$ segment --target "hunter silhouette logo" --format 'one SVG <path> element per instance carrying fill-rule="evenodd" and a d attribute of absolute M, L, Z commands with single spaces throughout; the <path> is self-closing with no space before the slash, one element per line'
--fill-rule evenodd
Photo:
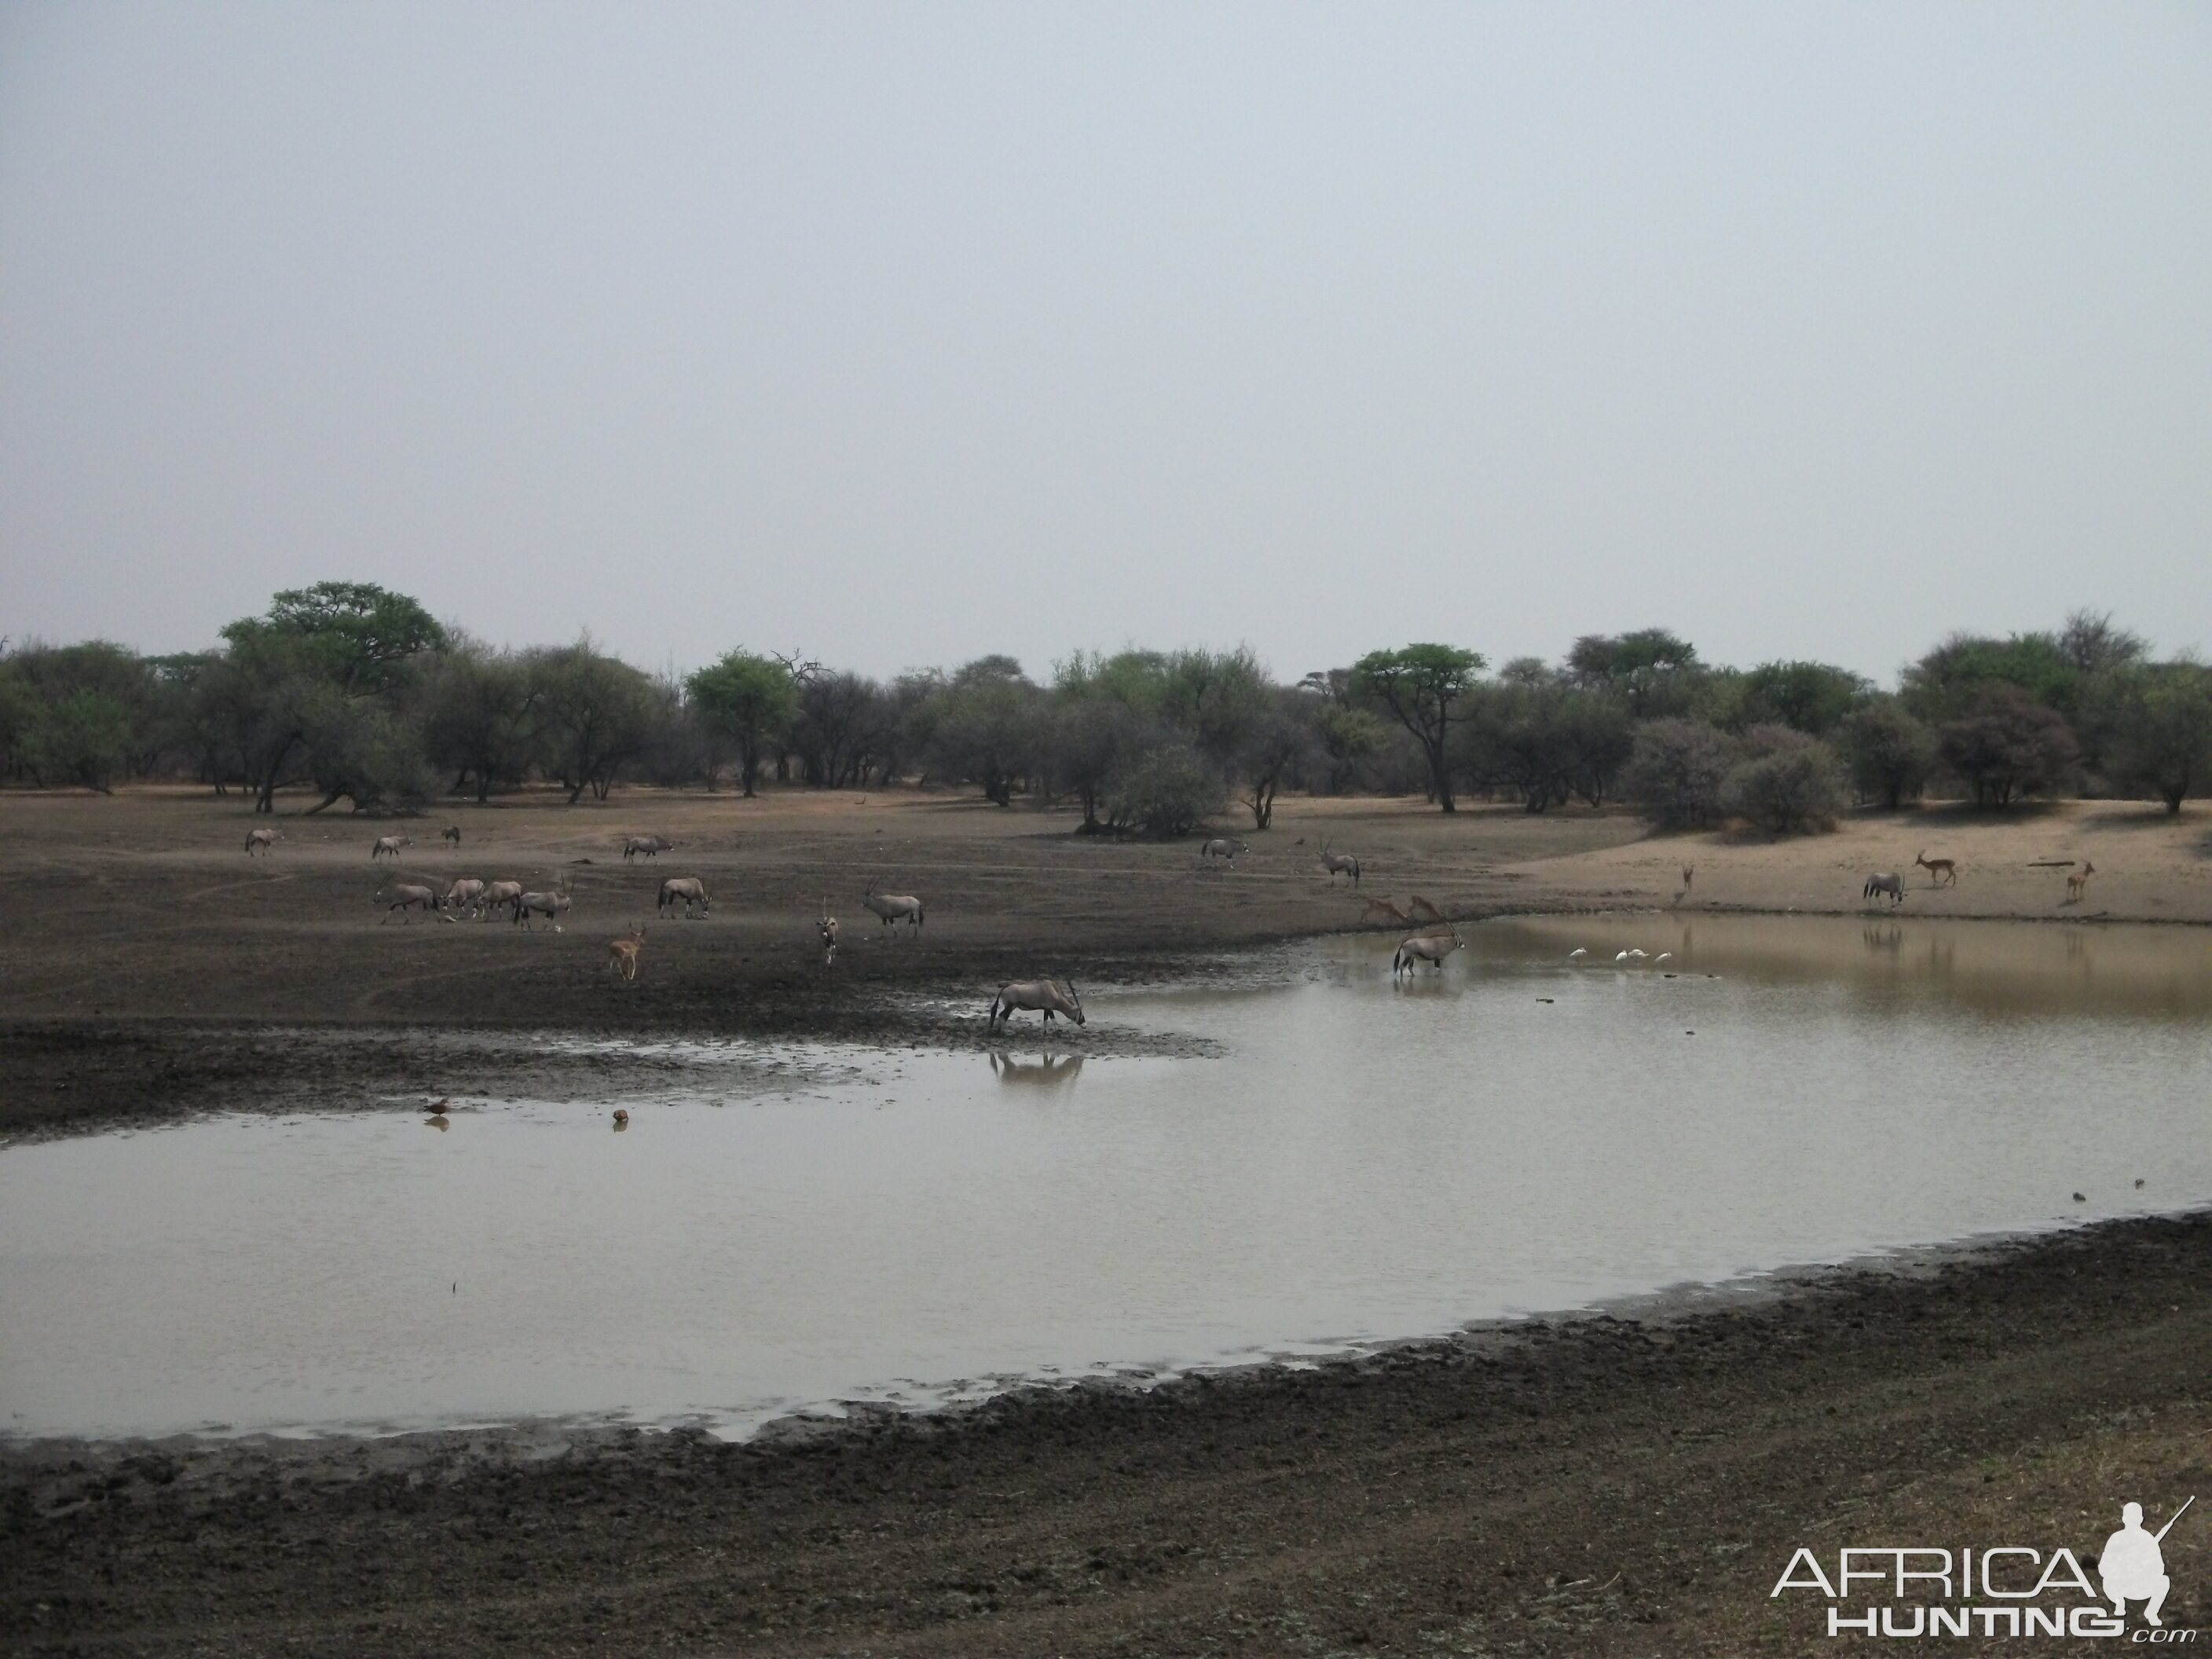
<path fill-rule="evenodd" d="M 2121 1638 L 2128 1635 L 2128 1604 L 2142 1602 L 2142 1625 L 2131 1633 L 2134 1644 L 2191 1644 L 2197 1631 L 2166 1628 L 2160 1613 L 2172 1585 L 2160 1548 L 2168 1533 L 2195 1501 L 2191 1495 L 2154 1534 L 2144 1528 L 2142 1505 L 2131 1500 L 2122 1504 L 2120 1529 L 2110 1534 L 2094 1562 L 2100 1589 L 2072 1549 L 2063 1546 L 2048 1551 L 2016 1544 L 1956 1549 L 1942 1547 L 1844 1547 L 1834 1553 L 1834 1577 L 1812 1549 L 1799 1547 L 1770 1595 L 1812 1590 L 1826 1599 L 1826 1634 L 1899 1637 L 2026 1637 Z"/>

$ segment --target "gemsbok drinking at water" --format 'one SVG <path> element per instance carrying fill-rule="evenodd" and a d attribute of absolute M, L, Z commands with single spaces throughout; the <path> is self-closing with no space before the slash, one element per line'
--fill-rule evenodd
<path fill-rule="evenodd" d="M 1041 1011 L 1043 1024 L 1049 1025 L 1056 1014 L 1064 1014 L 1079 1027 L 1087 1022 L 1073 982 L 1046 980 L 1012 982 L 1000 986 L 991 1006 L 988 1030 L 994 1031 L 1017 1011 Z"/>
<path fill-rule="evenodd" d="M 1863 902 L 1871 902 L 1877 894 L 1886 894 L 1891 897 L 1893 908 L 1903 903 L 1905 894 L 1903 878 L 1898 872 L 1875 872 L 1869 876 L 1863 890 Z"/>
<path fill-rule="evenodd" d="M 878 916 L 884 927 L 896 928 L 896 924 L 902 919 L 908 922 L 909 931 L 921 927 L 924 921 L 924 903 L 918 896 L 878 895 L 872 885 L 864 895 L 861 902 L 865 907 Z"/>
<path fill-rule="evenodd" d="M 1426 961 L 1438 975 L 1443 972 L 1444 958 L 1453 952 L 1464 948 L 1464 942 L 1455 927 L 1446 932 L 1407 939 L 1401 945 L 1394 956 L 1392 968 L 1394 982 L 1401 973 L 1412 975 L 1418 962 Z"/>

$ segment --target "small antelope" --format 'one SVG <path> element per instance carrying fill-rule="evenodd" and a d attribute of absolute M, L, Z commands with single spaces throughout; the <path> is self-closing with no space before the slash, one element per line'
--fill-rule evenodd
<path fill-rule="evenodd" d="M 1079 1027 L 1087 1023 L 1073 981 L 1046 980 L 1012 982 L 1000 986 L 991 1005 L 988 1029 L 994 1031 L 1017 1011 L 1039 1011 L 1043 1014 L 1042 1024 L 1050 1025 L 1056 1013 L 1066 1015 Z"/>
<path fill-rule="evenodd" d="M 2094 863 L 2085 861 L 2083 868 L 2079 872 L 2069 872 L 2066 878 L 2068 895 L 2066 903 L 2077 903 L 2082 899 L 2090 877 L 2095 873 Z"/>
<path fill-rule="evenodd" d="M 1449 922 L 1435 906 L 1421 896 L 1415 894 L 1409 897 L 1408 910 L 1415 919 L 1422 919 L 1449 927 Z"/>
<path fill-rule="evenodd" d="M 481 917 L 487 919 L 504 906 L 519 906 L 523 892 L 522 884 L 516 881 L 496 881 L 488 884 L 482 896 Z"/>
<path fill-rule="evenodd" d="M 1412 926 L 1414 919 L 1399 908 L 1387 898 L 1370 898 L 1364 900 L 1361 917 L 1363 925 L 1371 918 L 1374 913 L 1380 912 L 1383 920 L 1393 921 L 1403 926 Z"/>
<path fill-rule="evenodd" d="M 895 928 L 897 921 L 903 918 L 908 924 L 909 931 L 921 927 L 924 921 L 924 903 L 918 896 L 878 895 L 871 885 L 861 901 L 865 907 L 878 916 L 884 926 Z"/>
<path fill-rule="evenodd" d="M 269 827 L 260 827 L 249 830 L 244 843 L 244 850 L 249 857 L 258 850 L 265 855 L 271 852 L 274 843 L 285 838 L 281 830 Z"/>
<path fill-rule="evenodd" d="M 655 835 L 626 836 L 623 844 L 622 856 L 626 862 L 641 854 L 648 858 L 656 857 L 659 852 L 673 849 L 677 843 Z"/>
<path fill-rule="evenodd" d="M 1232 869 L 1236 855 L 1240 853 L 1249 853 L 1249 843 L 1231 837 L 1216 837 L 1204 842 L 1200 849 L 1200 858 L 1206 860 L 1217 856 L 1226 860 Z"/>
<path fill-rule="evenodd" d="M 1955 884 L 1956 871 L 1954 860 L 1948 859 L 1927 860 L 1923 850 L 1916 856 L 1915 866 L 1928 869 L 1930 875 L 1930 886 Z"/>
<path fill-rule="evenodd" d="M 441 832 L 441 841 L 450 842 L 457 850 L 461 842 L 462 834 L 460 827 L 457 824 L 447 826 Z"/>
<path fill-rule="evenodd" d="M 823 901 L 821 915 L 817 926 L 824 951 L 824 967 L 834 966 L 838 945 L 839 926 L 836 919 L 828 913 L 826 896 Z"/>
<path fill-rule="evenodd" d="M 1693 887 L 1694 866 L 1686 865 L 1681 868 L 1682 888 L 1686 894 Z"/>
<path fill-rule="evenodd" d="M 387 922 L 394 910 L 403 913 L 403 925 L 411 919 L 405 914 L 418 904 L 428 913 L 436 915 L 439 902 L 434 890 L 427 886 L 403 884 L 380 891 L 375 902 L 386 906 L 386 913 L 379 923 Z"/>
<path fill-rule="evenodd" d="M 609 941 L 609 966 L 611 972 L 626 982 L 633 982 L 637 975 L 640 955 L 646 932 L 645 924 L 638 923 L 629 936 Z"/>
<path fill-rule="evenodd" d="M 1355 888 L 1358 885 L 1361 873 L 1360 862 L 1355 855 L 1334 854 L 1326 841 L 1319 855 L 1319 861 L 1333 880 L 1337 874 L 1348 873 Z"/>
<path fill-rule="evenodd" d="M 514 922 L 525 925 L 531 931 L 534 931 L 533 915 L 543 915 L 553 923 L 556 933 L 561 932 L 558 917 L 571 908 L 571 896 L 564 891 L 523 891 L 516 901 Z"/>
<path fill-rule="evenodd" d="M 708 896 L 702 881 L 692 878 L 670 878 L 660 884 L 657 903 L 657 914 L 664 911 L 672 916 L 676 905 L 682 903 L 687 915 L 704 918 L 708 910 Z"/>
<path fill-rule="evenodd" d="M 376 838 L 372 847 L 372 861 L 381 856 L 389 855 L 397 860 L 402 848 L 414 845 L 410 838 L 402 836 L 389 836 Z"/>
<path fill-rule="evenodd" d="M 1871 901 L 1879 894 L 1887 894 L 1893 899 L 1893 908 L 1902 904 L 1905 896 L 1902 875 L 1895 872 L 1875 872 L 1869 875 L 1863 890 L 1863 901 Z"/>
<path fill-rule="evenodd" d="M 1426 961 L 1438 975 L 1443 972 L 1444 958 L 1453 952 L 1464 948 L 1464 942 L 1455 927 L 1444 933 L 1410 938 L 1402 941 L 1394 956 L 1392 968 L 1394 983 L 1401 972 L 1412 975 L 1418 962 Z"/>
<path fill-rule="evenodd" d="M 457 879 L 452 883 L 441 901 L 442 907 L 449 913 L 465 908 L 471 915 L 477 914 L 483 904 L 487 890 L 485 883 L 479 879 L 465 878 Z"/>

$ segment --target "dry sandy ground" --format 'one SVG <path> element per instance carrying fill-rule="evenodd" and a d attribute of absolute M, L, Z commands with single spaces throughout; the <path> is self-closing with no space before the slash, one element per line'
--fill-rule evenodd
<path fill-rule="evenodd" d="M 1694 1305 L 1416 1347 L 1359 1364 L 1006 1401 L 960 1419 L 871 1423 L 821 1438 L 732 1448 L 679 1436 L 460 1435 L 314 1446 L 34 1444 L 0 1451 L 0 1651 L 168 1654 L 1765 1654 L 1829 1652 L 1817 1601 L 1767 1595 L 1798 1543 L 2064 1544 L 2093 1557 L 2126 1495 L 2162 1516 L 2191 1491 L 2212 1503 L 2212 1220 L 2118 1224 L 1921 1272 L 1824 1276 L 1756 1305 Z M 529 1059 L 531 1030 L 831 1032 L 980 1044 L 983 1000 L 1000 978 L 1049 970 L 1093 981 L 1266 971 L 1270 941 L 1356 922 L 1358 906 L 1308 860 L 1322 836 L 1368 859 L 1367 890 L 1427 896 L 1454 915 L 1674 905 L 1683 862 L 1698 872 L 1682 907 L 1855 910 L 1867 868 L 1906 866 L 1917 848 L 1959 860 L 1957 889 L 1912 888 L 1906 912 L 2208 921 L 2206 818 L 2081 804 L 1996 822 L 1943 811 L 1856 820 L 1838 836 L 1778 845 L 1712 836 L 1647 840 L 1627 817 L 1424 812 L 1416 803 L 1290 803 L 1235 870 L 1200 866 L 1194 850 L 1076 839 L 1067 819 L 936 799 L 618 797 L 611 807 L 463 810 L 459 854 L 414 824 L 409 871 L 572 877 L 578 907 L 561 935 L 494 924 L 376 924 L 366 825 L 293 819 L 274 858 L 246 861 L 236 805 L 165 793 L 107 799 L 0 794 L 0 1134 L 37 1134 L 211 1104 L 346 1103 L 483 1086 L 605 1094 L 622 1076 Z M 710 921 L 654 925 L 636 986 L 609 979 L 604 940 L 648 913 L 657 874 L 700 874 L 716 896 Z M 2169 1537 L 2170 1625 L 2212 1620 L 2212 1521 Z M 854 900 L 871 879 L 929 900 L 921 938 L 879 940 Z M 854 941 L 825 973 L 808 923 L 826 894 Z M 650 871 L 621 865 L 617 836 L 657 830 L 680 842 Z M 2086 902 L 2066 908 L 2060 856 L 2098 864 Z"/>

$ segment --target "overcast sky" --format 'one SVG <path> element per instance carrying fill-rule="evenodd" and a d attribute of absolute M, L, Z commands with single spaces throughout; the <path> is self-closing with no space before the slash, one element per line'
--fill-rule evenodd
<path fill-rule="evenodd" d="M 1005 650 L 1040 672 L 1073 647 L 1249 642 L 1285 678 L 1413 639 L 1557 658 L 1577 634 L 1666 624 L 1723 663 L 1816 656 L 1884 678 L 1948 630 L 2050 627 L 2071 606 L 2107 608 L 2166 648 L 2212 643 L 2212 9 L 2203 5 L 1260 5 L 42 4 L 0 7 L 0 632 L 187 649 L 283 587 L 332 577 L 385 582 L 495 641 L 599 641 L 643 666 L 691 668 L 742 642 L 880 672 Z"/>

